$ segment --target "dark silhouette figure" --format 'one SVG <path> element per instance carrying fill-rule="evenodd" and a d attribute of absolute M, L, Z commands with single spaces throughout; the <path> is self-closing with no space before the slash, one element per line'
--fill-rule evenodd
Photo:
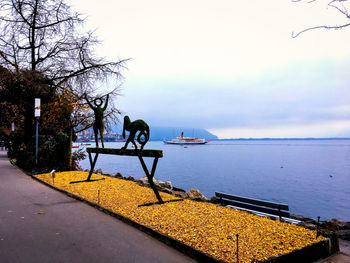
<path fill-rule="evenodd" d="M 95 98 L 93 102 L 95 106 L 92 105 L 88 99 L 86 94 L 84 94 L 84 97 L 90 107 L 94 112 L 95 116 L 95 120 L 93 124 L 93 128 L 95 137 L 96 145 L 97 149 L 99 147 L 98 142 L 98 132 L 100 132 L 101 140 L 102 144 L 102 148 L 104 148 L 104 141 L 103 136 L 104 128 L 104 124 L 103 120 L 104 116 L 104 112 L 108 106 L 109 94 L 107 94 L 106 99 L 106 101 L 104 107 L 101 107 L 102 103 L 103 103 L 102 98 L 103 97 L 97 98 Z"/>
<path fill-rule="evenodd" d="M 125 115 L 124 119 L 123 132 L 123 137 L 125 140 L 125 131 L 129 131 L 129 136 L 123 148 L 121 149 L 126 149 L 130 141 L 134 146 L 136 151 L 137 147 L 137 145 L 135 142 L 135 137 L 137 132 L 140 132 L 139 133 L 136 139 L 137 141 L 141 146 L 141 150 L 143 149 L 144 145 L 148 142 L 150 133 L 149 131 L 149 127 L 146 122 L 142 120 L 138 120 L 131 122 L 129 117 Z M 143 141 L 141 139 L 142 134 L 145 137 Z"/>

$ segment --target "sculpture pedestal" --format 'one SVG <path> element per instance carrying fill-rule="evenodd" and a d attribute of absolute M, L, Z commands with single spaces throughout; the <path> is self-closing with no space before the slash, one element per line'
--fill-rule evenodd
<path fill-rule="evenodd" d="M 153 181 L 153 179 L 158 161 L 158 159 L 163 157 L 163 152 L 160 150 L 149 150 L 127 149 L 103 148 L 86 148 L 87 153 L 88 152 L 90 164 L 90 169 L 89 174 L 86 180 L 80 181 L 76 181 L 70 182 L 70 184 L 86 182 L 92 182 L 102 180 L 105 178 L 97 179 L 91 179 L 92 174 L 99 154 L 121 155 L 122 156 L 134 156 L 138 158 L 147 177 L 150 186 L 154 192 L 158 200 L 158 203 L 151 203 L 154 204 L 161 204 L 166 203 L 162 199 Z M 143 159 L 143 157 L 149 157 L 154 158 L 152 168 L 150 173 Z M 91 153 L 95 153 L 94 159 L 92 159 Z"/>

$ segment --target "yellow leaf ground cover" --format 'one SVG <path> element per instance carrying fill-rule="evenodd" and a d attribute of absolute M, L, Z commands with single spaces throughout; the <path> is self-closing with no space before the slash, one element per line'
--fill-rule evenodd
<path fill-rule="evenodd" d="M 69 184 L 72 181 L 83 180 L 87 178 L 88 172 L 58 172 L 53 180 L 51 174 L 34 175 L 36 178 L 54 186 L 102 206 L 137 222 L 183 242 L 216 258 L 228 262 L 236 262 L 236 234 L 239 234 L 239 262 L 251 262 L 255 260 L 261 260 L 287 253 L 325 239 L 322 237 L 315 238 L 316 232 L 292 224 L 280 222 L 279 220 L 274 221 L 267 218 L 257 216 L 250 213 L 216 205 L 211 203 L 199 202 L 188 200 L 166 203 L 162 205 L 157 205 L 138 207 L 139 205 L 158 201 L 150 188 L 140 186 L 134 182 L 93 174 L 92 179 L 105 177 L 105 180 L 86 183 Z M 159 193 L 164 201 L 179 198 L 165 193 Z"/>

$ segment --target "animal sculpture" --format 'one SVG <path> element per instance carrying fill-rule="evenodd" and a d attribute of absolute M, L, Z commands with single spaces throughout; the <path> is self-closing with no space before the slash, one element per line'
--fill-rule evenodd
<path fill-rule="evenodd" d="M 141 146 L 141 150 L 143 149 L 145 144 L 148 142 L 150 133 L 148 124 L 142 120 L 136 120 L 132 122 L 131 122 L 129 117 L 125 115 L 124 119 L 123 130 L 123 136 L 124 140 L 126 137 L 125 132 L 129 130 L 129 136 L 123 148 L 121 149 L 126 149 L 128 145 L 131 142 L 134 146 L 136 151 L 137 145 L 135 141 L 136 138 L 136 140 Z M 144 136 L 143 140 L 140 139 Z"/>

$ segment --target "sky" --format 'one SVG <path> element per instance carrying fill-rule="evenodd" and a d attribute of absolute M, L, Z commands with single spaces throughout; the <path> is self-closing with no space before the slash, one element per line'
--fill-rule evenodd
<path fill-rule="evenodd" d="M 247 1 L 215 0 L 130 0 L 126 1 L 118 0 L 70 0 L 71 8 L 86 17 L 85 29 L 93 29 L 102 43 L 95 51 L 99 55 L 111 60 L 131 58 L 123 71 L 122 94 L 114 103 L 132 119 L 144 119 L 150 126 L 171 127 L 204 128 L 221 138 L 259 138 L 350 137 L 350 51 L 350 27 L 342 30 L 315 30 L 304 33 L 294 39 L 291 35 L 311 26 L 340 24 L 344 21 L 341 15 L 327 5 L 327 1 L 301 2 L 296 3 L 289 0 L 253 0 Z M 111 82 L 100 89 L 111 89 Z"/>

